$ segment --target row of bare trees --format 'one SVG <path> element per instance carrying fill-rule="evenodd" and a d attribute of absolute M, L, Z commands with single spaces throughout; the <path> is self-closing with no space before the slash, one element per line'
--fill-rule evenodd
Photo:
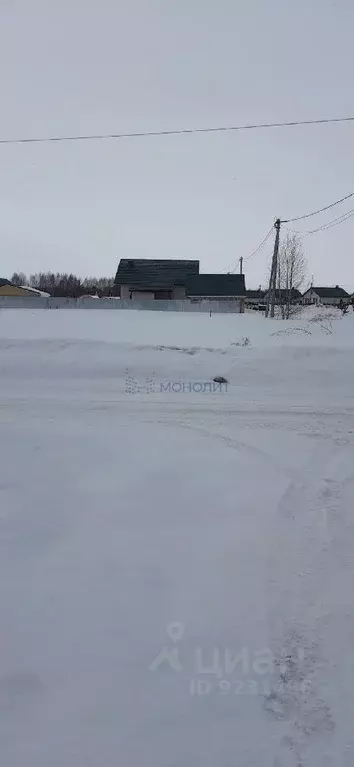
<path fill-rule="evenodd" d="M 10 279 L 12 283 L 18 285 L 29 285 L 43 292 L 48 292 L 51 296 L 60 297 L 68 297 L 77 298 L 83 295 L 96 295 L 100 297 L 108 296 L 111 294 L 113 281 L 112 279 L 103 277 L 99 278 L 89 278 L 81 279 L 73 274 L 46 272 L 41 272 L 33 274 L 28 277 L 22 272 L 18 273 L 15 272 Z"/>

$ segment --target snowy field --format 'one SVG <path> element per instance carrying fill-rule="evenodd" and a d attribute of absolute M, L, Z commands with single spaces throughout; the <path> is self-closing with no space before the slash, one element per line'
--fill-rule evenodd
<path fill-rule="evenodd" d="M 3 310 L 0 314 L 0 602 L 2 622 L 0 664 L 0 765 L 13 767 L 354 767 L 354 314 L 329 318 L 316 313 L 288 322 L 266 320 L 256 314 L 218 316 L 144 312 Z M 225 376 L 229 385 L 213 390 L 211 381 L 215 375 Z"/>

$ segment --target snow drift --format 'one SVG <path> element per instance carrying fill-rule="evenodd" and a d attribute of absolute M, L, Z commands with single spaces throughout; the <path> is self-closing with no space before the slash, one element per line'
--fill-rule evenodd
<path fill-rule="evenodd" d="M 214 316 L 133 312 L 3 310 L 0 314 L 0 445 L 0 600 L 3 630 L 0 660 L 0 751 L 2 764 L 12 767 L 117 767 L 168 767 L 230 767 L 234 765 L 278 767 L 353 765 L 353 736 L 354 534 L 352 504 L 354 485 L 354 315 L 328 317 L 311 313 L 286 323 L 248 314 Z M 214 376 L 225 376 L 228 387 L 212 388 Z"/>

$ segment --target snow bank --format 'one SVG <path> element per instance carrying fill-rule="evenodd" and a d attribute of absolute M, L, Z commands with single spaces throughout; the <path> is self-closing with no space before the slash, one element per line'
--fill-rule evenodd
<path fill-rule="evenodd" d="M 253 347 L 304 346 L 315 345 L 354 346 L 354 313 L 343 317 L 338 313 L 319 310 L 309 313 L 306 319 L 297 318 L 287 321 L 266 319 L 258 313 L 209 315 L 202 313 L 187 313 L 128 311 L 55 310 L 19 310 L 5 309 L 0 314 L 0 338 L 31 340 L 48 339 L 69 339 L 145 345 L 160 345 L 208 348 L 226 348 L 234 344 L 241 344 L 246 337 Z"/>
<path fill-rule="evenodd" d="M 354 672 L 353 642 L 354 628 L 353 590 L 354 396 L 353 314 L 337 320 L 309 317 L 285 323 L 251 315 L 208 316 L 143 312 L 4 310 L 0 313 L 0 607 L 2 627 L 0 661 L 0 763 L 7 767 L 194 767 L 311 767 L 348 767 L 353 764 Z M 230 385 L 217 392 L 199 385 L 217 374 L 226 375 Z"/>

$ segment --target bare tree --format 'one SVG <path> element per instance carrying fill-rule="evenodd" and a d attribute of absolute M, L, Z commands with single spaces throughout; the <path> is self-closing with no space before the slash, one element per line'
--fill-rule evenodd
<path fill-rule="evenodd" d="M 27 280 L 26 275 L 22 272 L 18 273 L 14 272 L 11 278 L 11 282 L 15 285 L 20 286 L 26 285 Z"/>
<path fill-rule="evenodd" d="M 289 320 L 296 297 L 296 292 L 300 290 L 306 278 L 307 270 L 307 263 L 300 238 L 296 233 L 292 234 L 288 233 L 285 240 L 280 247 L 278 257 L 277 280 L 277 290 L 283 318 Z"/>

